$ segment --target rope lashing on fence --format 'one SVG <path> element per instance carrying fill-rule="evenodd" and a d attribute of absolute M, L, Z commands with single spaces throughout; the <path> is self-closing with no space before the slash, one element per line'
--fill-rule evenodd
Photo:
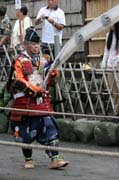
<path fill-rule="evenodd" d="M 104 156 L 115 157 L 119 157 L 119 152 L 102 151 L 97 150 L 83 149 L 66 148 L 64 147 L 54 147 L 42 145 L 31 144 L 19 143 L 8 141 L 0 141 L 0 145 L 14 146 L 17 147 L 30 148 L 42 150 L 51 150 L 64 152 L 71 153 L 81 154 L 94 155 Z"/>
<path fill-rule="evenodd" d="M 51 112 L 47 111 L 33 110 L 26 109 L 12 108 L 4 107 L 0 107 L 0 110 L 17 111 L 28 112 L 36 113 L 39 112 L 44 114 L 45 112 L 45 114 L 54 115 L 63 115 L 70 116 L 85 117 L 100 118 L 116 119 L 119 119 L 119 116 L 108 116 L 102 115 L 88 114 L 83 114 L 79 113 L 81 114 L 76 113 L 72 113 L 58 112 Z"/>

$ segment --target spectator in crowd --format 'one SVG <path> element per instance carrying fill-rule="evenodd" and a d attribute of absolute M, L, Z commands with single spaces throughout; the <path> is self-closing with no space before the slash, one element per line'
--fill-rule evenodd
<path fill-rule="evenodd" d="M 11 41 L 11 48 L 14 48 L 15 46 L 16 50 L 22 50 L 23 46 L 24 36 L 25 38 L 26 29 L 31 26 L 32 26 L 32 21 L 30 17 L 28 17 L 28 8 L 24 5 L 20 8 L 22 9 L 17 9 L 16 12 L 16 17 L 18 18 L 15 23 L 14 25 Z"/>
<path fill-rule="evenodd" d="M 12 24 L 6 12 L 7 12 L 7 6 L 5 5 L 0 5 L 0 58 L 1 64 L 4 64 L 4 68 L 2 70 L 2 74 L 6 76 L 9 75 L 10 69 L 8 57 L 6 61 L 5 58 L 6 60 L 6 52 L 7 54 L 10 46 L 10 42 L 12 31 Z M 2 46 L 5 45 L 4 47 Z"/>
<path fill-rule="evenodd" d="M 101 65 L 103 68 L 107 68 L 113 70 L 114 70 L 114 68 L 118 69 L 119 71 L 119 22 L 115 23 L 114 25 L 107 34 L 106 37 L 106 44 L 105 46 L 103 59 Z M 119 90 L 117 85 L 118 85 L 114 76 L 114 72 L 112 70 L 111 72 L 107 74 L 108 81 L 110 89 L 110 90 L 112 93 L 113 100 L 114 104 L 114 113 L 115 115 L 119 115 Z M 119 73 L 117 72 L 118 82 L 119 80 Z"/>
<path fill-rule="evenodd" d="M 12 111 L 10 116 L 11 124 L 15 137 L 16 142 L 21 142 L 29 144 L 35 140 L 40 143 L 45 145 L 54 146 L 52 147 L 58 146 L 59 142 L 59 131 L 57 127 L 56 123 L 53 117 L 47 113 L 53 111 L 52 107 L 50 103 L 50 97 L 46 90 L 43 87 L 43 81 L 46 68 L 49 62 L 45 59 L 40 56 L 39 51 L 40 53 L 39 44 L 39 38 L 34 27 L 31 27 L 26 30 L 25 40 L 24 43 L 25 51 L 17 57 L 16 57 L 14 65 L 15 75 L 15 81 L 13 84 L 14 96 L 15 98 L 13 103 L 13 107 L 34 110 L 38 110 L 36 113 L 32 112 L 22 112 Z M 57 169 L 68 165 L 68 161 L 64 161 L 64 159 L 60 156 L 58 151 L 54 150 L 47 150 L 46 152 L 51 159 L 51 163 L 49 168 L 53 169 Z M 25 158 L 25 168 L 34 168 L 34 164 L 32 158 L 32 149 L 28 148 L 23 148 L 22 151 Z M 53 82 L 58 75 L 58 70 L 53 70 L 55 71 L 50 72 L 50 76 L 49 85 Z M 39 110 L 43 111 L 48 111 L 45 113 L 39 112 Z M 42 68 L 44 63 L 44 69 Z"/>
<path fill-rule="evenodd" d="M 61 47 L 62 45 L 62 36 L 63 30 L 65 26 L 65 16 L 63 10 L 58 7 L 58 0 L 48 0 L 48 6 L 42 7 L 39 11 L 36 18 L 35 23 L 37 25 L 41 23 L 42 23 L 42 44 L 41 42 L 42 52 L 43 54 L 47 54 L 51 55 L 48 47 L 49 45 L 52 51 L 53 56 L 54 54 L 54 36 L 58 36 L 59 38 L 59 42 Z"/>
<path fill-rule="evenodd" d="M 0 46 L 1 46 L 7 43 L 9 39 L 10 42 L 10 39 L 12 31 L 12 23 L 11 23 L 9 18 L 6 13 L 7 9 L 7 6 L 5 5 L 0 5 Z"/>

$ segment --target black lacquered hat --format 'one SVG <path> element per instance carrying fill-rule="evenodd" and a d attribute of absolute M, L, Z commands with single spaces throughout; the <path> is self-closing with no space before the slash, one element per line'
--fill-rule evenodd
<path fill-rule="evenodd" d="M 36 43 L 40 42 L 40 38 L 36 32 L 36 29 L 32 26 L 26 29 L 25 41 L 29 41 L 36 42 Z"/>

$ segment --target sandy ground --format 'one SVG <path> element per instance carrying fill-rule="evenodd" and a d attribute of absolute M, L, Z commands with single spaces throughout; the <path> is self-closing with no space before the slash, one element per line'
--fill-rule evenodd
<path fill-rule="evenodd" d="M 0 145 L 0 180 L 119 180 L 119 159 L 115 157 L 108 157 L 92 155 L 84 155 L 80 154 L 64 153 L 64 155 L 65 159 L 70 161 L 70 165 L 63 169 L 59 170 L 52 170 L 48 169 L 48 166 L 50 162 L 49 158 L 47 158 L 44 152 L 44 151 L 34 149 L 33 153 L 33 157 L 35 161 L 36 165 L 34 169 L 29 170 L 24 168 L 23 166 L 24 160 L 22 156 L 21 149 L 17 147 L 7 146 Z M 118 147 L 100 147 L 92 144 L 84 145 L 77 143 L 68 143 L 62 142 L 60 145 L 64 147 L 90 149 L 113 151 L 118 151 Z M 0 134 L 0 140 L 11 141 L 13 141 L 13 137 L 11 135 L 5 134 Z"/>

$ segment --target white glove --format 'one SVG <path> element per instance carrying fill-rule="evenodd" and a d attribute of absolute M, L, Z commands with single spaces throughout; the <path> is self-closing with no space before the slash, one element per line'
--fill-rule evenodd
<path fill-rule="evenodd" d="M 41 97 L 37 97 L 36 102 L 38 106 L 40 104 L 43 103 L 43 98 Z"/>

